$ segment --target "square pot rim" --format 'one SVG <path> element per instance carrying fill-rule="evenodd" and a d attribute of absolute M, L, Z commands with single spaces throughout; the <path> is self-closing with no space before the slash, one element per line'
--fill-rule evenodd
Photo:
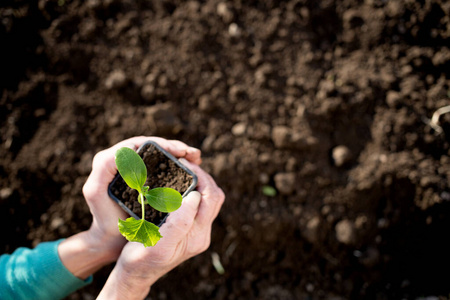
<path fill-rule="evenodd" d="M 186 191 L 182 194 L 182 198 L 184 198 L 197 186 L 198 180 L 197 175 L 191 170 L 181 163 L 179 160 L 166 150 L 164 149 L 157 143 L 155 141 L 149 140 L 141 145 L 136 151 L 139 154 L 140 151 L 150 144 L 153 145 L 161 152 L 178 166 L 191 176 L 193 180 L 191 184 Z M 112 200 L 113 200 L 126 212 L 132 217 L 138 220 L 142 219 L 133 212 L 118 198 L 112 193 L 111 189 L 115 182 L 121 177 L 118 171 L 114 178 L 108 186 L 108 194 Z M 170 213 L 167 213 L 163 220 L 158 224 L 154 224 L 160 227 L 164 224 L 166 220 Z"/>

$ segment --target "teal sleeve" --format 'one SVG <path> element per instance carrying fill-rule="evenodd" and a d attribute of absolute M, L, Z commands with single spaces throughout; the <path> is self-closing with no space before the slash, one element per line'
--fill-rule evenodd
<path fill-rule="evenodd" d="M 78 289 L 92 282 L 92 275 L 85 280 L 82 280 L 73 275 L 63 264 L 58 254 L 58 246 L 63 239 L 56 241 L 40 243 L 36 248 L 32 249 L 22 247 L 17 249 L 11 254 L 4 254 L 0 256 L 0 299 L 4 300 L 11 299 L 62 299 Z"/>

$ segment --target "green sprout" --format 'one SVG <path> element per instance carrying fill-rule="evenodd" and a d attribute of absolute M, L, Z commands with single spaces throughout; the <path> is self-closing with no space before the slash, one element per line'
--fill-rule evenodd
<path fill-rule="evenodd" d="M 275 188 L 269 185 L 266 185 L 262 187 L 262 191 L 265 196 L 274 197 L 277 195 L 277 192 Z"/>
<path fill-rule="evenodd" d="M 138 200 L 142 207 L 142 218 L 138 220 L 132 217 L 128 218 L 124 221 L 120 219 L 118 224 L 120 233 L 129 241 L 134 242 L 140 242 L 146 247 L 155 246 L 162 236 L 159 231 L 159 227 L 152 223 L 145 220 L 145 204 L 148 204 L 158 211 L 167 213 L 175 211 L 181 206 L 182 198 L 181 194 L 177 191 L 171 188 L 157 188 L 151 189 L 145 185 L 147 177 L 147 169 L 143 160 L 136 152 L 131 149 L 126 147 L 122 147 L 115 152 L 115 161 L 118 171 L 125 182 L 130 188 L 134 189 L 139 193 Z"/>

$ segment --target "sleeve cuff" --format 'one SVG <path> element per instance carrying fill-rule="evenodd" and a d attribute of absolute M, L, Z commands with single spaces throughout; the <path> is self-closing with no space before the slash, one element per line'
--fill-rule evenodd
<path fill-rule="evenodd" d="M 92 275 L 85 280 L 80 279 L 75 276 L 65 267 L 60 258 L 58 252 L 58 245 L 65 239 L 60 240 L 40 243 L 36 248 L 32 249 L 23 247 L 16 249 L 13 254 L 3 256 L 1 260 L 3 262 L 0 267 L 1 278 L 3 282 L 0 286 L 3 286 L 6 291 L 5 299 L 62 299 L 77 290 L 91 283 L 93 279 Z"/>
<path fill-rule="evenodd" d="M 41 247 L 42 255 L 42 259 L 36 263 L 41 265 L 39 269 L 43 270 L 51 287 L 57 292 L 64 297 L 77 290 L 91 283 L 93 279 L 92 275 L 84 280 L 80 279 L 72 274 L 64 265 L 61 260 L 58 253 L 58 245 L 65 239 L 61 239 L 53 242 L 45 242 L 40 244 L 37 248 Z"/>

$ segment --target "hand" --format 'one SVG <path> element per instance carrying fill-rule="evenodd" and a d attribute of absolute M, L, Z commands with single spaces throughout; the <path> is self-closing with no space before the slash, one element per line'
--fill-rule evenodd
<path fill-rule="evenodd" d="M 200 150 L 188 146 L 180 141 L 168 140 L 162 138 L 141 136 L 131 138 L 123 141 L 111 147 L 96 154 L 93 160 L 92 170 L 83 188 L 83 193 L 93 218 L 92 224 L 89 230 L 78 234 L 64 241 L 59 245 L 58 250 L 61 260 L 68 270 L 76 276 L 80 278 L 85 278 L 106 264 L 116 260 L 127 240 L 120 233 L 118 229 L 118 218 L 127 219 L 127 214 L 108 196 L 108 186 L 113 179 L 117 172 L 114 158 L 116 150 L 122 147 L 128 147 L 135 150 L 144 143 L 150 140 L 157 142 L 160 146 L 176 157 L 183 157 L 195 164 L 201 164 L 201 154 Z M 84 257 L 88 254 L 88 258 Z"/>
<path fill-rule="evenodd" d="M 98 299 L 143 299 L 148 293 L 151 285 L 159 278 L 184 261 L 204 251 L 209 247 L 212 223 L 217 216 L 225 198 L 223 191 L 217 186 L 212 177 L 199 167 L 184 160 L 179 160 L 198 175 L 198 182 L 197 191 L 190 192 L 183 200 L 181 207 L 176 211 L 170 214 L 166 222 L 160 227 L 160 232 L 163 237 L 155 246 L 146 248 L 141 243 L 127 243 L 123 250 Z"/>
<path fill-rule="evenodd" d="M 176 157 L 183 157 L 195 164 L 201 164 L 201 154 L 200 150 L 188 146 L 180 141 L 168 140 L 161 138 L 140 136 L 127 139 L 111 147 L 96 154 L 93 160 L 93 164 L 92 171 L 83 188 L 83 193 L 93 216 L 93 222 L 90 231 L 95 240 L 103 240 L 103 245 L 108 246 L 117 257 L 126 241 L 119 232 L 118 227 L 118 218 L 126 219 L 128 216 L 115 202 L 111 200 L 107 192 L 108 186 L 113 179 L 117 172 L 114 157 L 116 150 L 122 147 L 128 147 L 134 150 L 138 148 L 144 143 L 150 140 L 157 142 L 163 148 Z"/>

